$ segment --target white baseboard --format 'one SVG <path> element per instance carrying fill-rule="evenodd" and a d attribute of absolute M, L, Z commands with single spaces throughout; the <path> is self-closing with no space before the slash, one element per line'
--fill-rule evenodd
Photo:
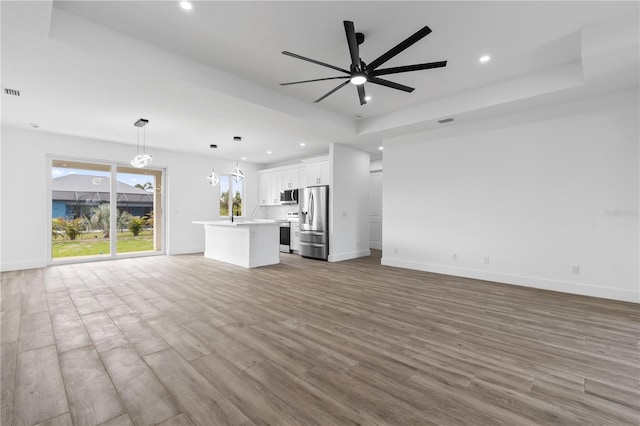
<path fill-rule="evenodd" d="M 0 266 L 0 271 L 3 272 L 8 271 L 23 270 L 41 268 L 46 267 L 46 263 L 42 260 L 27 260 L 29 261 L 9 262 L 3 262 Z"/>
<path fill-rule="evenodd" d="M 204 246 L 199 246 L 201 247 L 183 248 L 171 249 L 167 251 L 167 255 L 178 255 L 187 254 L 202 253 L 205 251 Z"/>
<path fill-rule="evenodd" d="M 356 258 L 369 256 L 371 253 L 369 249 L 365 249 L 367 250 L 362 250 L 354 252 L 343 253 L 337 254 L 331 254 L 327 257 L 329 262 L 337 262 Z"/>
<path fill-rule="evenodd" d="M 439 265 L 396 259 L 392 259 L 383 257 L 381 261 L 381 265 L 417 270 L 442 274 L 489 281 L 527 287 L 595 297 L 629 302 L 640 303 L 640 292 L 622 289 L 603 287 L 567 281 L 554 280 L 542 278 L 518 275 Z"/>

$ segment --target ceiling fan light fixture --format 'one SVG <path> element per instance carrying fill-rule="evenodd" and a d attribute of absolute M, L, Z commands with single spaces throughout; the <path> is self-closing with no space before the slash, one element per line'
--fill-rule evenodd
<path fill-rule="evenodd" d="M 351 76 L 350 82 L 355 85 L 361 85 L 367 82 L 367 78 L 364 74 L 360 73 L 356 73 Z"/>

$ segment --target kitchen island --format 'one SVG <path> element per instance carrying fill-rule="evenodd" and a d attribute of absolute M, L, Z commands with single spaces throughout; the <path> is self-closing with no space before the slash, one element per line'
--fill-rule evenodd
<path fill-rule="evenodd" d="M 229 263 L 246 268 L 252 268 L 280 263 L 279 248 L 279 224 L 274 221 L 242 221 L 219 220 L 215 221 L 196 221 L 192 223 L 204 225 L 205 235 L 205 257 Z"/>

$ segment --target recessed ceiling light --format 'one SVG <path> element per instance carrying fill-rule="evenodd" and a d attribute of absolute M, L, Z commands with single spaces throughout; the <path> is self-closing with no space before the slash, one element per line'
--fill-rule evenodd
<path fill-rule="evenodd" d="M 242 156 L 244 157 L 241 157 L 242 160 L 246 160 L 246 157 Z"/>
<path fill-rule="evenodd" d="M 378 148 L 380 151 L 384 150 L 384 147 L 383 146 L 379 146 Z"/>
<path fill-rule="evenodd" d="M 298 145 L 300 145 L 302 147 L 306 146 L 306 143 L 302 142 Z"/>
<path fill-rule="evenodd" d="M 489 55 L 484 55 L 479 58 L 479 62 L 481 63 L 485 63 L 489 62 L 491 58 L 490 57 Z"/>
<path fill-rule="evenodd" d="M 267 151 L 267 154 L 270 154 L 268 155 L 272 154 L 272 151 Z"/>
<path fill-rule="evenodd" d="M 371 96 L 365 96 L 365 101 L 370 101 L 372 99 Z"/>
<path fill-rule="evenodd" d="M 193 7 L 191 3 L 187 1 L 181 1 L 180 4 L 181 7 L 186 10 L 192 10 Z"/>

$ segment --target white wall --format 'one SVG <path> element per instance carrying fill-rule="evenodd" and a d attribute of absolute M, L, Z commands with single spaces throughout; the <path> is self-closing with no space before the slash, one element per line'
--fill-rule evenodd
<path fill-rule="evenodd" d="M 627 301 L 639 302 L 639 128 L 638 91 L 635 89 L 523 113 L 386 140 L 384 144 L 383 223 L 383 264 L 388 265 Z M 580 275 L 572 274 L 572 265 L 579 265 Z"/>
<path fill-rule="evenodd" d="M 329 261 L 340 261 L 369 255 L 369 180 L 370 154 L 341 144 L 332 143 L 330 147 L 331 179 L 331 186 L 329 191 L 330 205 L 330 224 Z"/>
<path fill-rule="evenodd" d="M 1 151 L 1 247 L 0 269 L 5 270 L 41 267 L 47 264 L 47 246 L 50 240 L 51 219 L 48 215 L 48 185 L 49 175 L 47 155 L 75 158 L 83 160 L 98 160 L 115 161 L 127 165 L 135 152 L 135 146 L 52 134 L 40 131 L 3 127 Z M 147 151 L 153 155 L 153 168 L 166 168 L 166 186 L 167 254 L 178 254 L 204 251 L 204 233 L 202 227 L 190 223 L 194 220 L 209 220 L 218 218 L 218 188 L 212 188 L 206 179 L 214 162 L 212 155 L 201 156 L 157 149 L 148 146 Z M 258 185 L 257 166 L 246 163 L 241 165 L 246 177 L 245 211 L 249 214 L 256 206 L 258 199 Z M 215 164 L 217 173 L 231 171 L 236 162 L 216 159 Z"/>

